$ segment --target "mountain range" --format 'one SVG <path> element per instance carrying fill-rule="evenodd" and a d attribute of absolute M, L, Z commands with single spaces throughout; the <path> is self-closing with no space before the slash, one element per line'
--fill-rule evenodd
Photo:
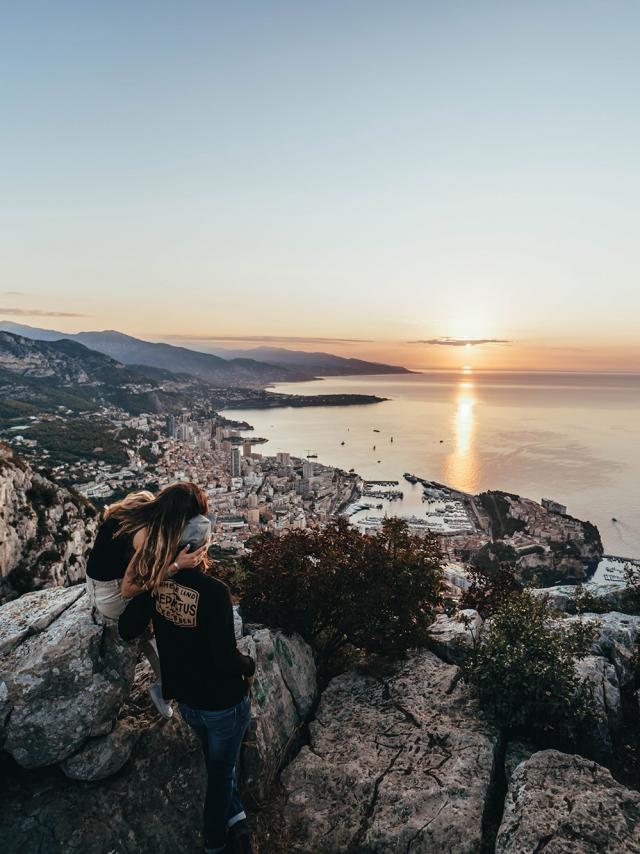
<path fill-rule="evenodd" d="M 266 347 L 249 350 L 206 352 L 160 342 L 151 342 L 111 330 L 71 334 L 0 320 L 0 329 L 27 338 L 46 341 L 72 340 L 109 356 L 126 365 L 143 365 L 192 375 L 215 386 L 262 386 L 275 382 L 308 380 L 321 375 L 345 375 L 391 373 L 409 373 L 405 368 L 341 357 L 325 353 L 313 353 Z"/>

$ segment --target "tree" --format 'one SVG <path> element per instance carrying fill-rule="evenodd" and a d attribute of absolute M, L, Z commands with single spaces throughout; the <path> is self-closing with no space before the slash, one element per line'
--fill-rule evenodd
<path fill-rule="evenodd" d="M 348 644 L 366 652 L 396 654 L 423 641 L 443 592 L 442 558 L 436 539 L 430 535 L 424 538 L 410 535 L 406 523 L 398 519 L 386 520 L 378 535 L 363 535 L 341 518 L 322 529 L 295 531 L 278 538 L 267 534 L 259 535 L 245 564 L 243 611 L 246 618 L 279 627 L 288 632 L 298 632 L 314 648 L 321 674 L 325 676 L 334 669 L 339 654 Z"/>
<path fill-rule="evenodd" d="M 597 716 L 592 696 L 585 681 L 580 679 L 575 670 L 574 658 L 587 655 L 593 638 L 593 627 L 580 624 L 564 628 L 554 617 L 545 600 L 537 598 L 526 590 L 509 596 L 498 609 L 463 668 L 464 677 L 472 689 L 489 719 L 510 737 L 522 735 L 544 744 L 559 746 L 574 744 Z"/>

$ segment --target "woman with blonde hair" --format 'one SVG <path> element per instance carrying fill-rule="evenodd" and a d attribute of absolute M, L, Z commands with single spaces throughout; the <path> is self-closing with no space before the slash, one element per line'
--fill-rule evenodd
<path fill-rule="evenodd" d="M 86 587 L 89 603 L 105 618 L 116 621 L 128 603 L 122 591 L 123 581 L 127 568 L 135 552 L 133 537 L 121 531 L 122 519 L 154 501 L 154 496 L 149 490 L 131 493 L 121 500 L 105 508 L 103 520 L 98 529 L 94 544 L 88 558 L 86 570 Z M 150 696 L 162 716 L 169 719 L 174 712 L 163 699 L 159 682 L 150 689 Z M 159 680 L 160 672 L 155 641 L 145 637 L 142 642 L 142 648 Z M 186 553 L 177 556 L 180 567 L 196 566 L 199 556 Z"/>
<path fill-rule="evenodd" d="M 152 621 L 158 646 L 164 699 L 178 701 L 181 714 L 200 740 L 206 764 L 208 781 L 204 809 L 204 852 L 218 853 L 225 849 L 227 831 L 232 835 L 243 852 L 250 852 L 245 813 L 235 781 L 235 768 L 242 740 L 251 718 L 250 688 L 255 667 L 252 657 L 239 653 L 236 644 L 232 605 L 228 587 L 202 570 L 208 568 L 204 553 L 196 568 L 184 568 L 174 559 L 186 541 L 197 555 L 202 552 L 201 541 L 208 542 L 207 496 L 194 484 L 178 483 L 164 489 L 153 501 L 120 512 L 121 535 L 132 535 L 136 549 L 123 582 L 123 595 L 133 597 L 119 619 L 119 633 L 124 640 L 131 640 L 141 635 Z"/>

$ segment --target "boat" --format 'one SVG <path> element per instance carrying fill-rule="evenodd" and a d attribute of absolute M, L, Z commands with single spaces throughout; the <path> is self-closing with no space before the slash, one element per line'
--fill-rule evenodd
<path fill-rule="evenodd" d="M 373 450 L 375 451 L 376 450 L 376 446 L 374 444 L 373 446 Z"/>
<path fill-rule="evenodd" d="M 344 446 L 345 444 L 345 442 L 343 441 L 341 441 L 341 446 Z"/>
<path fill-rule="evenodd" d="M 616 517 L 612 517 L 611 521 L 614 522 L 618 522 L 618 519 Z"/>
<path fill-rule="evenodd" d="M 376 428 L 373 428 L 373 432 L 380 433 L 380 430 Z"/>
<path fill-rule="evenodd" d="M 393 440 L 393 436 L 390 437 L 390 442 L 393 443 L 394 439 Z"/>

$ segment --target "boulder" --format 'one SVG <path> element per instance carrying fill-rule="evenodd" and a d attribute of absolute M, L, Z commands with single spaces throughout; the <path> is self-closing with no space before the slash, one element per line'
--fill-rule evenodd
<path fill-rule="evenodd" d="M 386 672 L 355 670 L 334 678 L 322 695 L 315 720 L 310 724 L 310 741 L 281 775 L 286 802 L 284 809 L 290 851 L 317 854 L 349 852 L 408 852 L 450 851 L 463 854 L 480 851 L 484 811 L 490 799 L 497 741 L 496 733 L 482 720 L 459 680 L 459 668 L 444 663 L 430 651 L 418 651 L 406 661 L 394 665 Z"/>
<path fill-rule="evenodd" d="M 254 658 L 256 666 L 253 688 L 252 719 L 241 756 L 241 778 L 245 789 L 259 802 L 267 797 L 270 785 L 287 755 L 294 746 L 316 697 L 316 670 L 311 649 L 298 635 L 285 636 L 282 632 L 252 626 L 251 633 L 238 642 L 239 649 Z"/>
<path fill-rule="evenodd" d="M 131 688 L 134 673 L 136 650 L 120 640 L 114 627 L 108 627 L 94 620 L 85 595 L 60 588 L 32 594 L 23 608 L 32 610 L 34 620 L 24 617 L 30 628 L 0 659 L 0 681 L 6 685 L 4 748 L 22 767 L 31 768 L 48 765 L 62 760 L 75 753 L 88 738 L 110 732 L 121 704 Z M 5 609 L 16 626 L 16 610 L 23 599 L 0 607 L 0 624 L 4 622 Z"/>
<path fill-rule="evenodd" d="M 597 633 L 592 646 L 593 654 L 607 659 L 615 668 L 621 689 L 633 688 L 636 676 L 638 649 L 640 638 L 640 616 L 632 616 L 615 611 L 601 614 L 592 614 L 588 613 L 581 616 L 570 616 L 565 618 L 565 624 L 572 625 L 581 620 L 594 626 Z"/>
<path fill-rule="evenodd" d="M 446 662 L 460 665 L 479 638 L 483 623 L 482 617 L 476 610 L 470 609 L 458 611 L 454 616 L 439 615 L 429 628 L 427 644 L 432 651 Z"/>
<path fill-rule="evenodd" d="M 136 743 L 142 734 L 142 729 L 129 721 L 117 721 L 112 731 L 105 735 L 89 739 L 78 752 L 61 762 L 60 766 L 65 775 L 71 779 L 89 781 L 101 780 L 114 774 L 122 768 L 128 760 Z"/>
<path fill-rule="evenodd" d="M 520 764 L 528 759 L 538 749 L 531 742 L 519 740 L 508 743 L 505 750 L 505 774 L 507 782 L 510 780 L 515 770 Z"/>
<path fill-rule="evenodd" d="M 557 854 L 575 852 L 582 854 L 638 854 L 640 850 L 640 793 L 628 789 L 613 779 L 609 771 L 592 761 L 553 750 L 538 751 L 516 767 L 509 783 L 503 817 L 496 841 L 495 854 L 535 854 L 542 851 Z"/>

